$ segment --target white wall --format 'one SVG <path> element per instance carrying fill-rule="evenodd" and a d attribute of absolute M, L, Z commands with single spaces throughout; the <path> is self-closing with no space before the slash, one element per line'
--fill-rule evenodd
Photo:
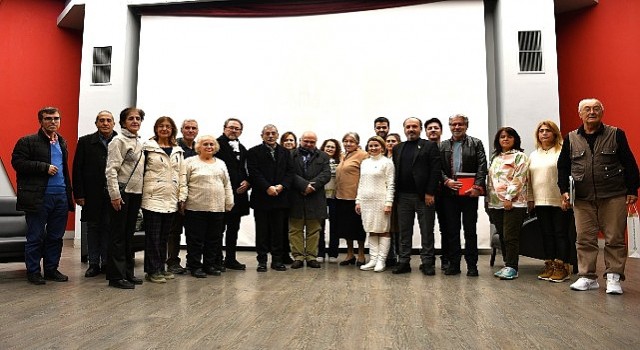
<path fill-rule="evenodd" d="M 498 92 L 498 126 L 513 126 L 521 136 L 526 153 L 533 151 L 535 143 L 533 136 L 536 125 L 541 121 L 547 119 L 554 121 L 559 125 L 559 102 L 554 7 L 554 0 L 520 0 L 516 1 L 500 0 L 497 4 L 495 16 L 496 59 Z M 518 38 L 518 31 L 529 31 L 539 29 L 542 33 L 543 67 L 544 73 L 519 73 Z"/>

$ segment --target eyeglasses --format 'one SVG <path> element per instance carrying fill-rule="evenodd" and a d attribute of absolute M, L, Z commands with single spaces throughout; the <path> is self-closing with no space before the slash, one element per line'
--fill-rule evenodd
<path fill-rule="evenodd" d="M 59 116 L 57 117 L 43 117 L 43 120 L 47 122 L 56 122 L 60 121 L 61 118 Z"/>
<path fill-rule="evenodd" d="M 243 129 L 239 127 L 237 127 L 228 126 L 225 128 L 233 131 L 240 131 Z"/>
<path fill-rule="evenodd" d="M 597 106 L 590 107 L 592 106 L 584 106 L 582 110 L 588 113 L 592 111 L 596 113 L 597 113 L 602 111 L 602 107 L 595 105 Z"/>

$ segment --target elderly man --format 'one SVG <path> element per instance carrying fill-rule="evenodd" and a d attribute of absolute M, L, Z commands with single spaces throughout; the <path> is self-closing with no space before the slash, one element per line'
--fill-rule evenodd
<path fill-rule="evenodd" d="M 175 274 L 184 274 L 186 270 L 180 265 L 180 256 L 179 258 L 180 249 L 181 235 L 183 231 L 184 219 L 184 215 L 179 212 L 176 212 L 174 218 L 167 240 L 167 258 L 166 262 L 168 271 Z M 177 139 L 177 143 L 183 150 L 183 156 L 185 159 L 196 155 L 195 146 L 195 139 L 197 136 L 199 131 L 197 121 L 193 119 L 185 119 L 181 126 L 181 131 L 182 137 Z"/>
<path fill-rule="evenodd" d="M 11 163 L 17 174 L 17 210 L 26 212 L 27 234 L 26 233 L 25 260 L 28 282 L 37 285 L 43 285 L 48 280 L 59 282 L 67 282 L 69 278 L 58 270 L 63 244 L 63 239 L 69 211 L 75 210 L 71 195 L 72 191 L 68 167 L 68 158 L 67 143 L 58 132 L 61 122 L 61 117 L 58 109 L 54 107 L 44 107 L 38 113 L 39 129 L 37 133 L 20 138 L 14 147 Z M 44 279 L 41 273 L 41 259 L 44 271 Z"/>
<path fill-rule="evenodd" d="M 598 233 L 603 232 L 605 238 L 604 257 L 607 294 L 623 294 L 620 282 L 626 278 L 624 273 L 627 254 L 625 236 L 627 205 L 634 204 L 637 200 L 637 191 L 640 186 L 638 166 L 628 144 L 625 134 L 621 129 L 601 123 L 605 109 L 598 99 L 583 99 L 578 106 L 578 112 L 583 124 L 565 137 L 558 161 L 558 184 L 565 203 L 571 202 L 569 176 L 573 178 L 575 185 L 574 211 L 577 234 L 576 246 L 578 258 L 578 273 L 580 278 L 570 286 L 572 290 L 583 291 L 600 288 L 597 280 L 596 263 L 599 249 L 598 242 Z"/>
<path fill-rule="evenodd" d="M 271 253 L 272 259 L 271 268 L 277 271 L 286 271 L 286 266 L 282 263 L 283 247 L 282 233 L 284 229 L 285 218 L 289 205 L 288 195 L 294 175 L 291 153 L 277 143 L 279 134 L 277 128 L 271 124 L 264 126 L 261 135 L 263 142 L 247 151 L 247 165 L 249 177 L 249 181 L 252 185 L 252 190 L 250 198 L 250 206 L 254 209 L 256 248 L 258 265 L 257 272 L 267 272 L 267 253 Z"/>
<path fill-rule="evenodd" d="M 226 256 L 224 262 L 224 267 L 233 270 L 246 270 L 246 265 L 239 262 L 236 257 L 238 233 L 240 228 L 241 217 L 249 214 L 249 203 L 248 190 L 250 187 L 246 165 L 247 149 L 240 143 L 239 138 L 242 134 L 243 128 L 243 124 L 239 119 L 233 118 L 228 118 L 223 125 L 223 133 L 217 140 L 220 146 L 220 150 L 216 153 L 216 157 L 224 161 L 227 167 L 234 195 L 234 201 L 235 205 L 231 211 L 225 213 L 224 218 L 226 228 L 225 235 L 225 250 Z"/>
<path fill-rule="evenodd" d="M 328 155 L 316 148 L 317 136 L 313 131 L 305 131 L 300 138 L 300 146 L 292 152 L 293 165 L 295 174 L 293 178 L 292 189 L 290 195 L 291 207 L 289 213 L 289 239 L 294 260 L 290 268 L 297 269 L 302 268 L 304 260 L 309 268 L 321 268 L 317 259 L 319 234 L 321 227 L 321 223 L 327 216 L 327 207 L 324 186 L 331 178 Z"/>
<path fill-rule="evenodd" d="M 440 155 L 437 144 L 421 138 L 422 128 L 422 121 L 417 118 L 407 118 L 403 124 L 404 132 L 408 140 L 393 148 L 393 160 L 395 167 L 395 182 L 399 232 L 399 263 L 391 273 L 398 274 L 411 272 L 410 261 L 414 220 L 417 213 L 421 236 L 422 249 L 420 253 L 421 261 L 420 269 L 427 275 L 435 274 L 434 269 L 435 259 L 434 236 L 434 223 L 435 219 L 434 198 L 435 193 L 441 173 Z"/>
<path fill-rule="evenodd" d="M 440 143 L 440 150 L 442 161 L 442 179 L 443 189 L 441 199 L 446 222 L 445 238 L 447 242 L 448 251 L 445 255 L 449 258 L 449 266 L 445 271 L 445 275 L 455 275 L 460 274 L 461 245 L 460 238 L 460 230 L 462 225 L 465 241 L 465 259 L 467 266 L 467 276 L 478 276 L 477 264 L 478 260 L 477 235 L 476 227 L 478 215 L 478 197 L 485 193 L 485 179 L 487 175 L 487 162 L 484 147 L 481 140 L 467 135 L 469 120 L 465 115 L 457 114 L 449 118 L 449 127 L 452 134 L 451 138 Z M 470 177 L 473 183 L 469 188 L 463 188 L 463 182 L 459 181 L 464 177 Z"/>
<path fill-rule="evenodd" d="M 97 132 L 80 137 L 75 153 L 73 165 L 73 192 L 76 204 L 82 207 L 81 220 L 87 224 L 87 242 L 89 267 L 85 273 L 85 277 L 95 277 L 101 272 L 106 271 L 107 257 L 109 241 L 110 222 L 109 218 L 110 198 L 106 186 L 106 178 L 105 173 L 108 145 L 117 132 L 114 131 L 115 122 L 111 112 L 103 110 L 96 117 L 95 124 L 97 128 Z"/>

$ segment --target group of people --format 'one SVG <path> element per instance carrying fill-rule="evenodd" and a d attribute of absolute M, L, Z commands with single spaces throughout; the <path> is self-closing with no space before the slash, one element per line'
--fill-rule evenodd
<path fill-rule="evenodd" d="M 73 187 L 68 171 L 66 142 L 59 134 L 60 112 L 51 106 L 37 112 L 41 128 L 37 134 L 20 138 L 11 157 L 18 179 L 18 210 L 25 210 L 28 226 L 26 260 L 28 281 L 35 284 L 69 280 L 58 269 L 67 214 L 78 204 L 87 227 L 89 267 L 84 276 L 93 277 L 104 271 L 111 287 L 131 289 L 144 281 L 135 276 L 131 243 L 140 207 L 144 216 L 145 242 L 144 269 L 147 282 L 162 283 L 188 271 L 195 278 L 219 275 L 227 269 L 243 270 L 247 267 L 235 258 L 240 219 L 253 209 L 258 272 L 266 272 L 271 254 L 270 268 L 277 271 L 306 267 L 319 269 L 325 260 L 337 263 L 339 240 L 345 239 L 348 251 L 340 266 L 357 265 L 359 270 L 381 272 L 393 266 L 393 274 L 411 273 L 412 239 L 416 214 L 421 237 L 420 270 L 426 276 L 436 275 L 436 261 L 434 231 L 436 216 L 439 224 L 442 244 L 441 267 L 445 275 L 460 275 L 463 255 L 468 276 L 478 276 L 477 220 L 480 197 L 484 196 L 489 216 L 500 237 L 504 266 L 493 275 L 506 281 L 518 278 L 519 233 L 527 212 L 535 211 L 542 229 L 545 258 L 544 270 L 537 278 L 562 283 L 570 277 L 568 226 L 574 212 L 576 225 L 579 279 L 570 286 L 574 290 L 598 289 L 596 266 L 598 232 L 604 232 L 607 293 L 622 294 L 620 281 L 624 280 L 626 205 L 635 203 L 640 182 L 636 163 L 623 130 L 603 124 L 604 106 L 597 99 L 584 99 L 577 108 L 584 125 L 563 138 L 557 125 L 548 119 L 539 123 L 534 133 L 536 148 L 528 157 L 522 150 L 520 134 L 511 126 L 498 129 L 488 160 L 482 141 L 467 134 L 470 118 L 458 113 L 447 120 L 452 137 L 441 141 L 443 126 L 439 119 L 406 118 L 403 123 L 404 143 L 398 133 L 390 133 L 390 121 L 382 116 L 374 120 L 374 136 L 367 139 L 362 150 L 358 133 L 346 132 L 340 141 L 327 138 L 318 149 L 316 132 L 304 131 L 299 140 L 293 132 L 280 133 L 275 125 L 267 124 L 261 130 L 262 143 L 248 149 L 238 141 L 244 126 L 236 117 L 224 121 L 222 136 L 198 135 L 198 122 L 189 118 L 182 123 L 180 139 L 176 123 L 166 115 L 155 120 L 153 138 L 143 142 L 138 134 L 145 115 L 141 108 L 125 108 L 120 114 L 121 133 L 114 131 L 115 119 L 108 110 L 97 113 L 95 133 L 80 138 L 73 161 Z M 179 246 L 183 226 L 187 244 L 186 269 L 180 265 Z M 369 262 L 364 256 L 368 232 Z M 328 248 L 326 238 L 327 218 L 329 223 Z"/>

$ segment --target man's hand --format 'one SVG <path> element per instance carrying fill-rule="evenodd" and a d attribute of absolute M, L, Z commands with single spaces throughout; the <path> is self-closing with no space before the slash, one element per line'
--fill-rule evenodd
<path fill-rule="evenodd" d="M 54 165 L 49 165 L 48 174 L 52 176 L 53 176 L 58 172 L 58 168 Z"/>
<path fill-rule="evenodd" d="M 638 197 L 633 195 L 627 195 L 626 202 L 627 205 L 634 204 L 637 202 Z"/>
<path fill-rule="evenodd" d="M 239 187 L 238 187 L 236 191 L 238 194 L 242 194 L 246 192 L 250 187 L 250 185 L 248 181 L 245 180 L 241 182 Z"/>
<path fill-rule="evenodd" d="M 76 204 L 80 206 L 84 206 L 85 204 L 85 199 L 83 198 L 79 198 L 75 199 Z"/>
<path fill-rule="evenodd" d="M 432 206 L 435 202 L 434 196 L 433 195 L 425 194 L 425 204 L 428 206 Z"/>

